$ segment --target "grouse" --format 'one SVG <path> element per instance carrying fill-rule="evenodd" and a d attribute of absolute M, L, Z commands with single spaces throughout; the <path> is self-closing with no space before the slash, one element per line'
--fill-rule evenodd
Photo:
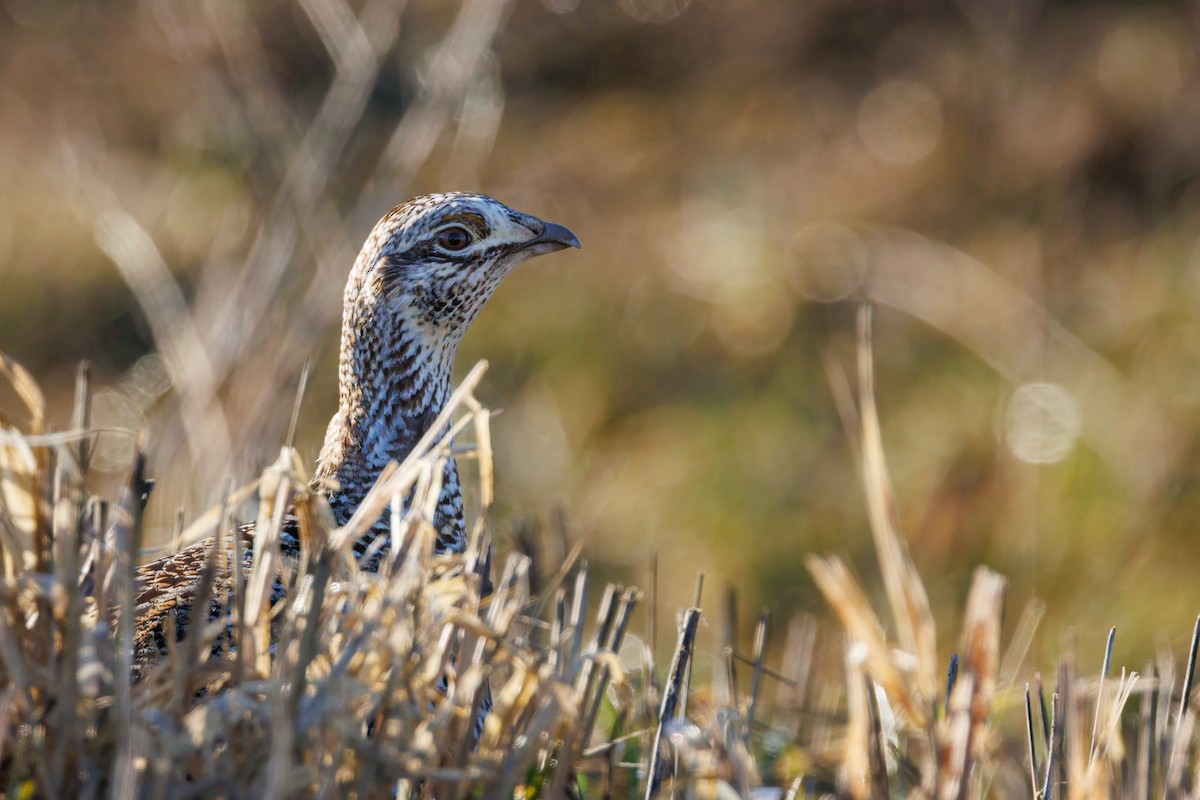
<path fill-rule="evenodd" d="M 339 364 L 339 406 L 328 426 L 313 479 L 314 488 L 326 495 L 337 525 L 346 523 L 388 463 L 403 461 L 439 415 L 450 395 L 453 364 L 462 337 L 505 276 L 526 259 L 580 245 L 578 239 L 569 229 L 520 212 L 481 194 L 445 193 L 416 197 L 394 208 L 376 224 L 355 261 L 345 288 Z M 139 568 L 136 604 L 138 658 L 162 651 L 162 618 L 168 613 L 187 612 L 213 539 L 209 539 Z M 434 521 L 437 553 L 461 553 L 466 548 L 462 493 L 454 458 L 447 461 Z M 364 566 L 371 570 L 390 543 L 388 516 L 384 514 L 355 544 L 355 552 L 375 555 Z"/>

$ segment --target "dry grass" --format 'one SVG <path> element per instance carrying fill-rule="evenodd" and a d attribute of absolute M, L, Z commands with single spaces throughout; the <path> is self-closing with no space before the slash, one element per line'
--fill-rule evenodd
<path fill-rule="evenodd" d="M 740 653 L 730 625 L 723 654 L 726 673 L 707 689 L 690 680 L 704 612 L 697 606 L 682 612 L 673 659 L 664 673 L 628 631 L 642 592 L 609 584 L 591 611 L 588 570 L 576 548 L 546 576 L 535 574 L 529 555 L 510 553 L 493 581 L 489 415 L 472 394 L 484 370 L 478 366 L 457 390 L 445 415 L 454 425 L 440 440 L 430 435 L 407 462 L 385 472 L 355 519 L 338 529 L 290 447 L 255 483 L 234 493 L 177 537 L 182 545 L 217 531 L 227 546 L 213 549 L 196 605 L 204 609 L 216 587 L 227 587 L 226 617 L 192 631 L 133 681 L 133 584 L 146 483 L 141 460 L 112 504 L 88 493 L 88 381 L 81 370 L 71 431 L 46 433 L 42 395 L 28 373 L 6 358 L 0 367 L 27 407 L 24 433 L 5 419 L 0 430 L 0 527 L 0 793 L 7 797 L 726 797 L 1169 797 L 1196 797 L 1194 716 L 1188 709 L 1196 646 L 1181 674 L 1165 654 L 1143 675 L 1111 672 L 1111 635 L 1100 679 L 1079 679 L 1070 645 L 1050 695 L 1037 678 L 1022 691 L 1014 681 L 1040 611 L 1032 608 L 1001 659 L 1005 578 L 980 566 L 966 602 L 960 647 L 945 682 L 929 602 L 897 525 L 874 405 L 867 311 L 861 316 L 857 401 L 833 361 L 829 372 L 857 451 L 892 621 L 884 623 L 841 558 L 811 556 L 808 568 L 843 627 L 844 674 L 814 659 L 814 627 L 793 622 L 781 666 L 767 664 L 768 615 L 761 616 L 750 655 Z M 434 557 L 430 518 L 452 437 L 472 427 L 475 445 L 458 457 L 478 460 L 483 507 L 467 554 Z M 390 506 L 399 543 L 375 574 L 360 571 L 350 548 L 360 529 Z M 242 576 L 232 555 L 231 514 L 247 495 L 258 495 L 254 571 Z M 277 546 L 285 508 L 295 512 L 304 546 L 297 564 L 281 560 Z M 477 741 L 472 729 L 490 689 L 494 704 Z M 272 606 L 268 591 L 278 573 L 288 596 Z M 751 668 L 747 689 L 739 684 L 738 664 Z M 769 681 L 787 689 L 770 703 Z M 408 511 L 397 501 L 413 491 Z"/>

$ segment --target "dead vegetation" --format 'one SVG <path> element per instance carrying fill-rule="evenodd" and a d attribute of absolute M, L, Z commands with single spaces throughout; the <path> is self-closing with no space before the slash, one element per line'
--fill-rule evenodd
<path fill-rule="evenodd" d="M 665 797 L 1184 798 L 1197 794 L 1195 716 L 1189 706 L 1197 645 L 1181 670 L 1165 652 L 1140 675 L 1111 665 L 1112 635 L 1099 677 L 1080 678 L 1070 642 L 1051 686 L 1021 667 L 1042 608 L 1031 603 L 1002 656 L 1005 579 L 978 567 L 966 603 L 957 652 L 946 671 L 926 593 L 897 527 L 873 400 L 867 311 L 860 318 L 858 394 L 831 359 L 829 374 L 859 459 L 890 616 L 880 616 L 842 558 L 812 555 L 807 566 L 845 632 L 829 639 L 844 652 L 842 671 L 817 658 L 816 627 L 808 617 L 790 623 L 780 663 L 768 664 L 769 614 L 760 616 L 749 655 L 738 650 L 733 593 L 723 607 L 725 639 L 711 687 L 692 679 L 703 618 L 701 576 L 693 606 L 681 612 L 672 661 L 662 666 L 630 629 L 641 605 L 655 605 L 656 564 L 652 565 L 649 603 L 639 589 L 609 584 L 596 592 L 578 546 L 549 568 L 534 570 L 531 556 L 514 551 L 495 564 L 488 510 L 492 498 L 488 414 L 472 394 L 484 370 L 477 366 L 456 392 L 445 415 L 455 421 L 450 436 L 424 441 L 410 459 L 385 473 L 355 519 L 336 529 L 322 498 L 309 490 L 303 462 L 287 447 L 258 482 L 235 492 L 176 536 L 182 546 L 216 534 L 196 607 L 219 593 L 227 616 L 190 633 L 133 681 L 134 584 L 146 479 L 140 459 L 113 503 L 88 493 L 88 380 L 81 370 L 71 429 L 49 432 L 41 392 L 22 367 L 5 358 L 2 371 L 26 406 L 21 429 L 7 419 L 0 430 L 0 539 L 0 793 L 7 797 Z M 466 555 L 434 556 L 430 515 L 452 436 L 471 430 L 474 445 L 457 453 L 478 463 L 483 505 Z M 360 571 L 350 549 L 361 527 L 390 506 L 399 543 L 374 574 Z M 248 496 L 258 498 L 253 571 L 242 575 L 230 531 Z M 277 544 L 286 508 L 295 514 L 304 546 L 297 564 L 281 560 Z M 489 693 L 495 704 L 476 740 L 474 726 Z M 287 598 L 272 605 L 268 588 L 281 573 Z M 397 500 L 414 491 L 407 511 Z"/>

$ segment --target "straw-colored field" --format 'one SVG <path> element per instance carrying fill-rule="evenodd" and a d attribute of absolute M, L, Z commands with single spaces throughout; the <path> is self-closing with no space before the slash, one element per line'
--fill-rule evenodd
<path fill-rule="evenodd" d="M 0 449 L 13 486 L 0 513 L 5 572 L 0 650 L 0 793 L 113 792 L 135 780 L 148 796 L 230 791 L 342 795 L 358 783 L 385 794 L 404 778 L 442 798 L 465 787 L 579 780 L 585 796 L 643 794 L 682 608 L 703 608 L 689 656 L 686 713 L 662 729 L 670 773 L 754 784 L 866 795 L 920 787 L 940 798 L 959 769 L 973 796 L 1018 797 L 1030 787 L 1024 687 L 1031 685 L 1039 786 L 1050 759 L 1081 798 L 1108 781 L 1114 797 L 1194 791 L 1197 766 L 1181 695 L 1196 614 L 1200 467 L 1200 21 L 1185 3 L 793 3 L 764 0 L 207 0 L 199 3 L 0 0 L 0 350 L 41 388 L 38 404 L 0 380 Z M 459 374 L 483 357 L 492 365 L 473 395 L 489 408 L 495 486 L 486 527 L 512 591 L 485 605 L 455 558 L 430 569 L 416 533 L 401 581 L 361 574 L 323 543 L 293 577 L 340 587 L 337 611 L 301 591 L 268 632 L 238 623 L 234 636 L 283 637 L 269 659 L 260 640 L 207 667 L 193 643 L 128 693 L 121 645 L 84 606 L 118 607 L 129 564 L 111 558 L 109 595 L 71 578 L 83 553 L 43 538 L 57 525 L 86 551 L 98 540 L 78 510 L 100 497 L 115 515 L 141 443 L 155 490 L 137 522 L 106 517 L 150 559 L 178 545 L 177 519 L 191 524 L 277 460 L 306 360 L 313 364 L 287 469 L 309 473 L 334 405 L 342 284 L 372 223 L 404 197 L 449 189 L 478 190 L 576 231 L 584 247 L 567 262 L 534 261 L 507 279 L 464 341 Z M 459 672 L 478 662 L 527 714 L 494 715 L 478 749 L 458 745 L 473 697 L 434 689 L 448 638 L 461 637 Z M 630 614 L 619 664 L 602 655 L 616 628 L 593 627 L 608 581 L 621 585 L 604 614 Z M 84 439 L 75 380 L 79 361 L 90 363 Z M 1122 669 L 1141 673 L 1117 728 Z M 956 697 L 943 685 L 953 652 L 962 657 Z M 229 509 L 237 521 L 260 514 L 253 498 Z M 478 511 L 488 494 L 471 478 L 467 506 Z M 1110 682 L 1098 684 L 1112 627 Z"/>

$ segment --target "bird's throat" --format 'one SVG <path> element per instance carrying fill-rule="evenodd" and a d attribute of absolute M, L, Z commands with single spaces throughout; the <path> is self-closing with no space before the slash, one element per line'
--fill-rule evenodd
<path fill-rule="evenodd" d="M 397 314 L 360 314 L 344 323 L 339 372 L 339 409 L 328 426 L 315 477 L 318 485 L 326 492 L 339 525 L 346 522 L 365 497 L 382 469 L 391 461 L 403 462 L 442 411 L 450 395 L 453 363 L 458 344 L 457 337 L 443 337 Z M 462 502 L 454 460 L 447 463 L 437 520 L 439 550 L 456 550 L 462 547 Z M 386 529 L 386 519 L 376 526 L 371 538 Z"/>

